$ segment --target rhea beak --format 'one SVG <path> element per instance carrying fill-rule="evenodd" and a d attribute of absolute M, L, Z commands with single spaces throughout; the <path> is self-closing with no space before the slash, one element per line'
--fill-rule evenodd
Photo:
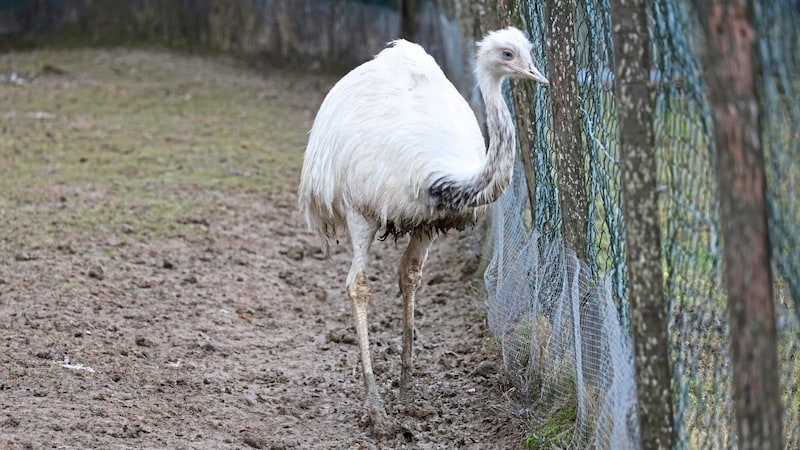
<path fill-rule="evenodd" d="M 531 63 L 529 63 L 527 68 L 520 67 L 514 64 L 508 64 L 508 67 L 519 75 L 519 77 L 531 79 L 543 84 L 548 85 L 549 83 L 548 79 L 544 77 L 538 69 Z"/>
<path fill-rule="evenodd" d="M 548 79 L 544 77 L 538 69 L 531 63 L 528 68 L 526 76 L 542 84 L 549 85 Z"/>

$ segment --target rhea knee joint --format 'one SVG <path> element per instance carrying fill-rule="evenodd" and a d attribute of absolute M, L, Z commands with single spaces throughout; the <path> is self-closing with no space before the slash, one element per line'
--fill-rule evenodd
<path fill-rule="evenodd" d="M 362 273 L 358 273 L 355 277 L 353 281 L 348 287 L 349 294 L 353 298 L 360 298 L 369 297 L 370 291 L 365 275 Z"/>

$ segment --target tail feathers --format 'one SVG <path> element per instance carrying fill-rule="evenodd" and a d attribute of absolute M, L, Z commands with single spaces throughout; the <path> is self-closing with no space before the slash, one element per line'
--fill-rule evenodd
<path fill-rule="evenodd" d="M 338 244 L 338 232 L 343 224 L 343 219 L 330 211 L 326 213 L 326 209 L 313 199 L 305 201 L 301 199 L 300 211 L 304 213 L 308 230 L 316 234 L 318 242 L 325 256 L 329 258 L 331 251 L 331 243 L 332 241 Z"/>
<path fill-rule="evenodd" d="M 430 197 L 434 207 L 441 209 L 446 209 L 460 210 L 478 205 L 478 197 L 485 187 L 486 183 L 482 183 L 476 180 L 470 180 L 466 181 L 453 179 L 448 177 L 441 177 L 433 182 L 428 191 Z"/>

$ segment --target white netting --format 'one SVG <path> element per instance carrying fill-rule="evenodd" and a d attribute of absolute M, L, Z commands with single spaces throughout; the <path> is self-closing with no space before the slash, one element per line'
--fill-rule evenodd
<path fill-rule="evenodd" d="M 544 237 L 529 227 L 529 214 L 522 172 L 517 169 L 512 185 L 492 209 L 489 236 L 492 258 L 485 272 L 485 280 L 489 301 L 488 324 L 497 338 L 505 367 L 516 387 L 516 399 L 526 407 L 539 432 L 529 437 L 532 445 L 571 448 L 625 449 L 638 447 L 638 427 L 635 415 L 636 400 L 630 337 L 621 327 L 612 293 L 612 283 L 607 279 L 593 284 L 590 268 L 578 259 L 573 251 L 564 248 L 559 241 Z"/>

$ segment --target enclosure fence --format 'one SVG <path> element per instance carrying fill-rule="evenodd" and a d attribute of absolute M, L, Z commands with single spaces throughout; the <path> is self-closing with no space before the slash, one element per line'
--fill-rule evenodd
<path fill-rule="evenodd" d="M 784 422 L 784 442 L 787 448 L 800 448 L 800 250 L 800 170 L 800 45 L 800 0 L 763 0 L 754 3 L 761 71 L 760 94 L 762 121 L 762 142 L 765 150 L 769 227 L 775 271 L 776 322 L 778 333 L 778 354 L 781 371 L 781 381 Z"/>
<path fill-rule="evenodd" d="M 489 325 L 495 334 L 521 409 L 530 419 L 530 448 L 588 448 L 619 449 L 639 447 L 627 280 L 618 129 L 614 91 L 614 58 L 610 8 L 608 0 L 574 0 L 576 65 L 580 97 L 580 119 L 587 199 L 584 249 L 569 249 L 563 244 L 559 204 L 559 176 L 553 144 L 552 91 L 537 86 L 531 99 L 533 139 L 519 150 L 533 161 L 533 207 L 528 201 L 522 166 L 517 168 L 513 185 L 493 209 L 489 236 L 491 261 L 485 275 L 489 301 Z M 647 3 L 652 62 L 650 81 L 654 87 L 653 129 L 656 147 L 663 275 L 668 321 L 676 448 L 737 448 L 731 382 L 730 336 L 723 280 L 724 259 L 720 230 L 713 124 L 702 67 L 703 35 L 691 4 L 683 1 L 654 0 Z M 800 448 L 800 325 L 797 312 L 800 295 L 800 209 L 797 198 L 800 193 L 800 0 L 760 0 L 753 2 L 760 74 L 757 80 L 766 171 L 783 415 L 783 441 L 786 448 Z M 521 0 L 517 22 L 523 24 L 534 43 L 534 61 L 549 74 L 544 44 L 548 38 L 543 1 Z"/>

